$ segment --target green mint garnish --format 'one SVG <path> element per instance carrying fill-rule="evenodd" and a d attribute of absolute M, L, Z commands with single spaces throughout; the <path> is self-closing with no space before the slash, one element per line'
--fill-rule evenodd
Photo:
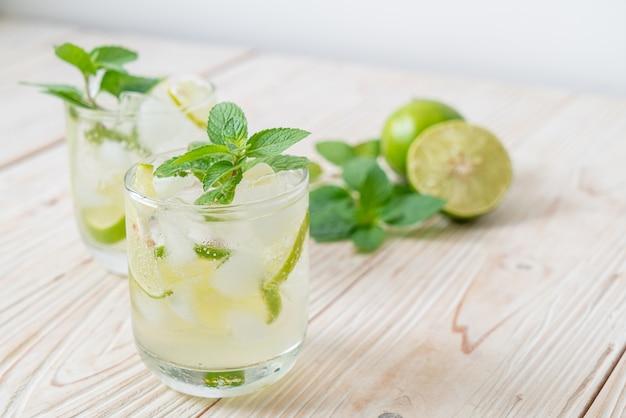
<path fill-rule="evenodd" d="M 79 46 L 69 43 L 65 43 L 54 48 L 55 55 L 79 70 L 82 77 L 82 84 L 80 88 L 62 84 L 22 83 L 42 88 L 42 92 L 58 97 L 76 106 L 92 109 L 103 109 L 95 100 L 100 92 L 107 92 L 119 98 L 120 94 L 125 91 L 148 93 L 162 79 L 135 76 L 128 73 L 124 65 L 137 59 L 138 54 L 131 50 L 118 46 L 103 46 L 97 47 L 88 52 Z"/>
<path fill-rule="evenodd" d="M 231 250 L 227 248 L 223 247 L 219 247 L 210 245 L 200 244 L 194 244 L 194 251 L 199 257 L 204 258 L 220 261 L 222 263 L 228 260 L 231 254 Z"/>
<path fill-rule="evenodd" d="M 205 385 L 214 388 L 227 387 L 233 387 L 240 386 L 245 383 L 245 370 L 237 370 L 235 371 L 211 372 L 207 372 L 204 377 L 204 381 Z"/>
<path fill-rule="evenodd" d="M 160 259 L 161 259 L 164 257 L 165 253 L 165 247 L 163 246 L 158 246 L 154 248 L 154 252 L 155 258 Z"/>
<path fill-rule="evenodd" d="M 147 156 L 151 152 L 139 142 L 137 128 L 135 125 L 129 135 L 107 127 L 102 122 L 96 122 L 90 129 L 86 130 L 84 134 L 87 141 L 96 145 L 100 145 L 105 141 L 117 142 L 123 144 L 126 149 L 130 151 L 135 151 L 142 155 Z"/>
<path fill-rule="evenodd" d="M 304 168 L 310 164 L 308 158 L 281 154 L 286 149 L 308 136 L 310 132 L 291 128 L 278 128 L 263 130 L 249 137 L 247 120 L 244 113 L 236 104 L 229 102 L 222 102 L 213 107 L 208 118 L 207 131 L 209 142 L 205 144 L 194 143 L 186 153 L 166 161 L 155 170 L 155 176 L 160 177 L 195 175 L 202 183 L 205 193 L 194 202 L 199 205 L 222 204 L 232 203 L 236 187 L 242 179 L 243 173 L 259 163 L 266 163 L 276 172 Z"/>
<path fill-rule="evenodd" d="M 443 208 L 445 201 L 436 197 L 417 194 L 406 185 L 393 183 L 378 163 L 379 143 L 376 139 L 353 146 L 340 141 L 324 141 L 316 144 L 316 149 L 325 159 L 341 168 L 343 185 L 323 185 L 310 191 L 311 235 L 317 242 L 326 242 L 350 239 L 360 251 L 369 252 L 376 250 L 384 242 L 387 226 L 410 226 L 433 216 Z"/>

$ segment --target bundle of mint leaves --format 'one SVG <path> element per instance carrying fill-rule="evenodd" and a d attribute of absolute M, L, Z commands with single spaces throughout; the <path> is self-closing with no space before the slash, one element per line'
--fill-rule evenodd
<path fill-rule="evenodd" d="M 318 242 L 327 242 L 345 240 L 351 240 L 360 252 L 373 252 L 381 246 L 390 228 L 411 226 L 425 220 L 438 213 L 445 206 L 445 201 L 437 197 L 417 194 L 405 183 L 393 182 L 378 162 L 380 153 L 379 140 L 366 141 L 356 145 L 351 145 L 345 142 L 331 140 L 316 143 L 316 150 L 326 160 L 341 170 L 341 181 L 337 184 L 324 184 L 310 190 L 310 234 Z"/>
<path fill-rule="evenodd" d="M 80 88 L 63 84 L 21 83 L 42 88 L 42 92 L 58 97 L 76 106 L 91 109 L 102 109 L 101 105 L 95 101 L 100 92 L 107 92 L 119 99 L 120 94 L 125 91 L 141 93 L 147 93 L 163 79 L 131 75 L 123 66 L 137 59 L 138 55 L 135 51 L 119 46 L 99 46 L 88 52 L 81 47 L 71 43 L 66 43 L 54 47 L 55 56 L 77 68 L 81 73 L 84 85 Z"/>

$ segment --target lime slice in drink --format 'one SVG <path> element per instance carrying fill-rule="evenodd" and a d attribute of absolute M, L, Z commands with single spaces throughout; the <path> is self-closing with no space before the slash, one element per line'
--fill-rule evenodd
<path fill-rule="evenodd" d="M 85 226 L 91 237 L 98 242 L 105 244 L 113 244 L 124 239 L 126 234 L 125 225 L 125 218 L 123 208 L 118 208 L 106 206 L 100 207 L 90 207 L 83 209 L 82 214 Z"/>
<path fill-rule="evenodd" d="M 85 232 L 95 241 L 104 244 L 109 245 L 117 243 L 125 238 L 125 216 L 123 191 L 119 179 L 116 177 L 107 182 L 103 182 L 94 192 L 100 200 L 98 206 L 83 206 L 80 213 Z"/>
<path fill-rule="evenodd" d="M 152 198 L 157 198 L 157 193 L 154 186 L 153 177 L 153 172 L 154 168 L 151 164 L 140 163 L 135 166 L 135 173 L 133 185 L 136 191 L 144 196 Z"/>
<path fill-rule="evenodd" d="M 209 113 L 215 102 L 214 96 L 215 90 L 213 85 L 206 80 L 198 76 L 192 75 L 187 76 L 168 82 L 167 93 L 174 103 L 184 111 L 188 118 L 198 126 L 206 129 Z"/>
<path fill-rule="evenodd" d="M 308 236 L 309 226 L 309 218 L 307 213 L 298 231 L 291 249 L 278 269 L 271 279 L 265 281 L 261 286 L 261 290 L 268 312 L 266 322 L 270 324 L 275 321 L 282 310 L 282 298 L 280 292 L 280 286 L 286 281 L 298 262 L 302 253 L 304 243 Z"/>
<path fill-rule="evenodd" d="M 457 120 L 436 124 L 422 132 L 409 148 L 407 156 L 407 176 L 410 183 L 418 192 L 439 197 L 447 201 L 443 212 L 454 218 L 463 219 L 471 219 L 493 210 L 500 203 L 512 180 L 512 170 L 511 161 L 505 148 L 497 138 L 486 129 Z"/>

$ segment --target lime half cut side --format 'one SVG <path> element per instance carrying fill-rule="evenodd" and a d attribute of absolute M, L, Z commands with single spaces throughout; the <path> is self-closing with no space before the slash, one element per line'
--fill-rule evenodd
<path fill-rule="evenodd" d="M 454 218 L 469 219 L 488 213 L 497 206 L 510 186 L 512 179 L 512 166 L 508 153 L 500 141 L 488 130 L 462 121 L 454 120 L 432 126 L 419 135 L 418 140 L 412 143 L 407 154 L 407 176 L 411 185 L 420 193 L 439 197 L 448 201 L 442 211 Z"/>

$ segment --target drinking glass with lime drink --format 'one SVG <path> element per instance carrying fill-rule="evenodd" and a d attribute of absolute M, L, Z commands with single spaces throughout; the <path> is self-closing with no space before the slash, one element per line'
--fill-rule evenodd
<path fill-rule="evenodd" d="M 82 76 L 84 86 L 80 88 L 55 84 L 34 84 L 46 93 L 63 99 L 65 103 L 66 139 L 68 149 L 73 200 L 77 223 L 84 242 L 94 258 L 110 271 L 125 275 L 127 271 L 123 182 L 124 173 L 135 162 L 150 155 L 184 146 L 190 141 L 204 139 L 208 113 L 216 101 L 215 88 L 210 81 L 195 75 L 160 78 L 141 77 L 129 74 L 123 66 L 137 58 L 137 53 L 122 47 L 114 46 L 97 47 L 88 52 L 76 45 L 67 43 L 54 48 L 56 55 L 79 70 Z"/>
<path fill-rule="evenodd" d="M 138 350 L 146 366 L 169 387 L 184 393 L 205 397 L 237 396 L 259 390 L 282 377 L 292 368 L 302 345 L 308 322 L 309 268 L 308 263 L 309 209 L 307 158 L 281 154 L 287 147 L 309 135 L 304 130 L 283 128 L 264 130 L 248 137 L 246 118 L 234 103 L 220 103 L 211 111 L 208 127 L 210 142 L 192 148 L 149 157 L 131 168 L 125 178 L 130 291 L 133 331 Z"/>

